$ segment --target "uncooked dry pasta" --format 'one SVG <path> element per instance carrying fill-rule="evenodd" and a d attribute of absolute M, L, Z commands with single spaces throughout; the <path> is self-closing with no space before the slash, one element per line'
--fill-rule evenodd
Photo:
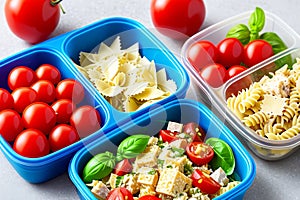
<path fill-rule="evenodd" d="M 259 81 L 252 83 L 249 87 L 242 90 L 237 95 L 233 95 L 227 99 L 227 106 L 245 125 L 254 130 L 255 133 L 262 137 L 272 140 L 285 140 L 300 135 L 300 59 L 297 58 L 295 63 L 290 70 L 287 65 L 286 65 L 276 71 L 262 77 Z"/>

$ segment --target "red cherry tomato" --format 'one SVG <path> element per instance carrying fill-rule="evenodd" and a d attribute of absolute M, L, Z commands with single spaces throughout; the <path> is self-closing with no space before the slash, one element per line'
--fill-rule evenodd
<path fill-rule="evenodd" d="M 192 122 L 185 124 L 183 127 L 183 132 L 192 136 L 193 141 L 197 141 L 201 142 L 204 141 L 206 134 L 205 132 L 200 125 L 194 122 Z"/>
<path fill-rule="evenodd" d="M 131 172 L 133 168 L 133 167 L 129 160 L 127 159 L 123 159 L 123 160 L 117 163 L 113 171 L 113 173 L 119 176 L 122 176 Z"/>
<path fill-rule="evenodd" d="M 49 140 L 50 148 L 52 151 L 56 151 L 68 146 L 76 142 L 80 139 L 74 127 L 71 126 L 66 124 L 59 124 L 53 128 L 49 135 Z"/>
<path fill-rule="evenodd" d="M 31 86 L 35 81 L 36 83 L 37 77 L 35 71 L 25 66 L 18 66 L 11 70 L 11 71 L 8 76 L 8 85 L 11 90 L 14 90 L 19 87 L 27 87 Z"/>
<path fill-rule="evenodd" d="M 159 135 L 159 137 L 164 141 L 162 142 L 167 142 L 169 143 L 173 141 L 178 139 L 179 138 L 175 136 L 179 133 L 177 132 L 173 132 L 169 130 L 160 130 Z"/>
<path fill-rule="evenodd" d="M 219 62 L 224 66 L 227 68 L 228 68 L 233 65 L 240 65 L 240 64 L 243 60 L 243 56 L 244 48 L 243 44 L 236 38 L 226 38 L 219 42 L 219 43 L 217 46 L 219 58 L 220 59 Z"/>
<path fill-rule="evenodd" d="M 7 141 L 10 142 L 14 141 L 17 136 L 23 129 L 23 127 L 21 117 L 16 111 L 9 109 L 5 109 L 0 112 L 0 133 L 3 138 Z"/>
<path fill-rule="evenodd" d="M 192 185 L 199 188 L 200 189 L 202 193 L 209 194 L 215 194 L 221 187 L 221 185 L 213 179 L 207 174 L 206 174 L 199 169 L 195 169 L 192 174 L 191 179 L 192 177 Z"/>
<path fill-rule="evenodd" d="M 155 196 L 150 195 L 146 195 L 141 197 L 137 200 L 160 200 L 162 199 Z"/>
<path fill-rule="evenodd" d="M 203 0 L 182 0 L 178 1 L 170 0 L 151 0 L 151 14 L 152 22 L 159 32 L 163 34 L 172 38 L 179 39 L 183 39 L 194 34 L 198 32 L 204 21 L 206 12 L 205 6 Z"/>
<path fill-rule="evenodd" d="M 84 90 L 83 86 L 79 82 L 72 79 L 65 79 L 61 81 L 60 81 L 56 87 L 56 98 L 59 99 L 68 99 L 72 100 L 75 104 L 79 103 L 83 100 L 84 96 Z"/>
<path fill-rule="evenodd" d="M 219 64 L 213 64 L 205 67 L 199 72 L 200 76 L 211 86 L 215 88 L 219 87 L 223 84 L 224 84 L 227 79 L 226 75 L 226 69 L 223 65 Z"/>
<path fill-rule="evenodd" d="M 188 49 L 187 56 L 189 61 L 196 70 L 198 71 L 202 69 L 204 67 L 211 64 L 217 63 L 218 59 L 218 51 L 214 44 L 209 41 L 199 41 L 195 43 L 191 45 L 192 46 Z"/>
<path fill-rule="evenodd" d="M 54 109 L 54 110 L 56 114 L 57 123 L 65 123 L 65 124 L 69 123 L 71 115 L 75 111 L 76 107 L 76 106 L 71 100 L 67 99 L 59 99 L 50 106 Z"/>
<path fill-rule="evenodd" d="M 99 112 L 94 108 L 92 106 L 86 105 L 78 108 L 74 111 L 70 119 L 70 123 L 77 131 L 80 137 L 85 137 L 96 131 L 100 129 L 101 125 L 101 120 Z"/>
<path fill-rule="evenodd" d="M 51 82 L 47 80 L 39 80 L 30 87 L 35 90 L 37 93 L 39 101 L 41 101 L 47 103 L 51 103 L 55 101 L 56 95 L 56 89 L 52 82 Z"/>
<path fill-rule="evenodd" d="M 12 94 L 15 104 L 15 106 L 14 107 L 17 112 L 22 113 L 25 108 L 32 103 L 38 101 L 38 96 L 37 92 L 33 89 L 29 87 L 22 87 L 15 89 L 12 93 Z"/>
<path fill-rule="evenodd" d="M 13 33 L 20 38 L 30 43 L 37 43 L 47 39 L 50 34 L 54 31 L 59 22 L 60 14 L 60 10 L 58 5 L 52 6 L 50 0 L 37 0 L 33 1 L 21 0 L 6 0 L 5 7 L 5 14 L 8 25 Z"/>
<path fill-rule="evenodd" d="M 116 188 L 110 191 L 106 199 L 107 200 L 132 200 L 134 199 L 133 196 L 129 190 L 123 187 L 118 187 L 120 188 Z"/>
<path fill-rule="evenodd" d="M 230 80 L 228 79 L 232 78 L 242 72 L 246 70 L 247 70 L 247 68 L 243 66 L 239 65 L 233 65 L 235 66 L 231 66 L 227 71 L 227 79 Z"/>
<path fill-rule="evenodd" d="M 14 108 L 14 100 L 10 92 L 3 88 L 0 88 L 0 111 L 6 109 L 10 109 Z"/>
<path fill-rule="evenodd" d="M 37 129 L 41 131 L 46 135 L 48 135 L 56 123 L 56 116 L 54 111 L 52 107 L 47 104 L 43 102 L 35 102 L 26 107 L 24 111 L 23 112 L 22 119 L 23 123 L 26 128 L 32 128 Z"/>
<path fill-rule="evenodd" d="M 245 46 L 244 53 L 244 63 L 249 67 L 253 66 L 272 56 L 273 56 L 273 51 L 272 47 L 267 41 L 258 39 L 259 40 L 254 40 L 249 43 Z"/>
<path fill-rule="evenodd" d="M 191 144 L 190 142 L 186 148 L 186 150 L 187 154 L 191 161 L 197 165 L 202 165 L 206 164 L 210 162 L 214 156 L 214 152 L 213 148 L 209 145 L 205 143 L 201 142 L 192 142 Z"/>
<path fill-rule="evenodd" d="M 54 66 L 50 64 L 41 64 L 36 70 L 36 74 L 38 79 L 41 80 L 47 80 L 51 82 L 55 85 L 61 80 L 61 74 L 59 70 Z"/>
<path fill-rule="evenodd" d="M 49 143 L 45 135 L 40 131 L 36 129 L 25 129 L 27 130 L 22 131 L 17 137 L 14 143 L 13 148 L 15 152 L 23 156 L 33 158 L 41 157 L 46 155 L 50 153 Z"/>

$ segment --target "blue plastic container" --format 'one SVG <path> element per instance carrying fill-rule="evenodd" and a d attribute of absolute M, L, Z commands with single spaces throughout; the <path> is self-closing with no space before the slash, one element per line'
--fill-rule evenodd
<path fill-rule="evenodd" d="M 234 153 L 236 160 L 236 164 L 235 171 L 241 179 L 241 183 L 237 187 L 214 199 L 242 199 L 246 191 L 252 184 L 255 178 L 256 170 L 255 164 L 253 159 L 243 146 L 230 130 L 205 106 L 201 103 L 190 100 L 182 99 L 184 100 L 173 101 L 161 106 L 161 107 L 141 116 L 125 126 L 120 127 L 109 134 L 107 134 L 105 138 L 99 139 L 94 141 L 76 153 L 69 165 L 69 174 L 70 178 L 74 184 L 81 199 L 89 200 L 96 199 L 82 180 L 81 177 L 83 169 L 89 160 L 96 154 L 107 151 L 114 152 L 121 141 L 130 135 L 137 134 L 143 134 L 154 135 L 158 133 L 160 129 L 165 129 L 168 121 L 174 121 L 182 123 L 192 122 L 190 121 L 198 122 L 203 129 L 207 132 L 207 138 L 212 137 L 217 137 L 227 142 L 231 147 Z"/>
<path fill-rule="evenodd" d="M 101 115 L 102 121 L 102 128 L 98 131 L 83 139 L 67 147 L 43 157 L 39 158 L 26 158 L 15 153 L 10 144 L 0 136 L 0 149 L 19 174 L 27 181 L 33 183 L 39 183 L 47 181 L 67 171 L 69 162 L 75 153 L 85 145 L 104 135 L 111 130 L 139 116 L 160 105 L 175 99 L 184 98 L 189 85 L 189 77 L 186 71 L 171 52 L 149 31 L 141 24 L 136 21 L 125 18 L 108 18 L 79 29 L 48 40 L 0 61 L 0 70 L 1 78 L 0 87 L 8 89 L 7 82 L 7 77 L 11 69 L 19 65 L 25 65 L 35 70 L 40 64 L 47 63 L 54 65 L 60 70 L 63 78 L 72 78 L 77 80 L 82 83 L 86 91 L 85 99 L 82 104 L 87 104 L 95 106 Z M 137 42 L 140 44 L 140 53 L 145 56 L 150 60 L 154 60 L 158 68 L 165 68 L 167 73 L 168 78 L 173 79 L 177 86 L 177 91 L 165 99 L 157 103 L 135 112 L 126 113 L 118 111 L 111 106 L 97 90 L 77 69 L 74 65 L 74 62 L 78 64 L 79 54 L 82 51 L 89 52 L 102 42 L 110 42 L 117 36 L 121 36 L 122 46 L 127 47 Z"/>

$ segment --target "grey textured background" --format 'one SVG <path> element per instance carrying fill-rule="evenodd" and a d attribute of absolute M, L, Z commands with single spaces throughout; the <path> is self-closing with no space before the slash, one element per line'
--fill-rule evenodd
<path fill-rule="evenodd" d="M 61 16 L 60 23 L 52 37 L 81 27 L 101 19 L 113 16 L 122 16 L 132 18 L 142 23 L 158 36 L 175 55 L 180 55 L 181 42 L 177 42 L 157 33 L 151 22 L 149 9 L 150 5 L 150 0 L 95 0 L 91 1 L 81 0 L 64 0 L 63 5 L 67 13 Z M 300 184 L 300 152 L 297 151 L 289 157 L 282 160 L 269 162 L 261 159 L 253 155 L 256 162 L 257 168 L 256 178 L 252 186 L 246 194 L 244 199 L 254 200 L 264 199 L 262 200 L 300 199 L 300 192 L 299 188 Z M 24 199 L 44 199 L 49 200 L 78 199 L 75 188 L 69 179 L 67 173 L 43 184 L 34 185 L 28 183 L 22 179 L 8 162 L 2 153 L 0 153 L 0 198 L 5 200 Z M 206 19 L 201 29 L 242 12 L 252 10 L 258 6 L 280 17 L 299 34 L 300 32 L 300 14 L 298 1 L 294 0 L 284 1 L 279 0 L 265 1 L 254 0 L 250 1 L 230 0 L 223 1 L 219 0 L 205 0 L 206 10 Z M 12 34 L 6 24 L 3 10 L 4 0 L 1 0 L 0 8 L 1 12 L 0 21 L 0 59 L 4 58 L 29 47 L 30 46 Z M 194 92 L 190 92 L 188 98 L 195 98 Z"/>

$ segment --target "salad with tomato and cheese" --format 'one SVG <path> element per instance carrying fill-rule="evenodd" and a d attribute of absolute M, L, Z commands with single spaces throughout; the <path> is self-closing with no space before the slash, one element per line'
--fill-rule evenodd
<path fill-rule="evenodd" d="M 86 165 L 83 171 L 82 177 L 87 186 L 91 188 L 91 192 L 99 199 L 103 199 L 112 200 L 120 198 L 130 200 L 136 199 L 143 200 L 155 200 L 159 199 L 164 200 L 170 199 L 183 200 L 202 200 L 211 199 L 222 194 L 231 189 L 240 183 L 238 175 L 234 172 L 235 164 L 235 159 L 231 147 L 224 141 L 218 138 L 205 138 L 206 134 L 198 124 L 193 122 L 182 124 L 175 122 L 169 122 L 166 130 L 160 130 L 157 137 L 142 134 L 132 135 L 123 140 L 118 147 L 116 155 L 108 151 L 95 155 Z"/>

